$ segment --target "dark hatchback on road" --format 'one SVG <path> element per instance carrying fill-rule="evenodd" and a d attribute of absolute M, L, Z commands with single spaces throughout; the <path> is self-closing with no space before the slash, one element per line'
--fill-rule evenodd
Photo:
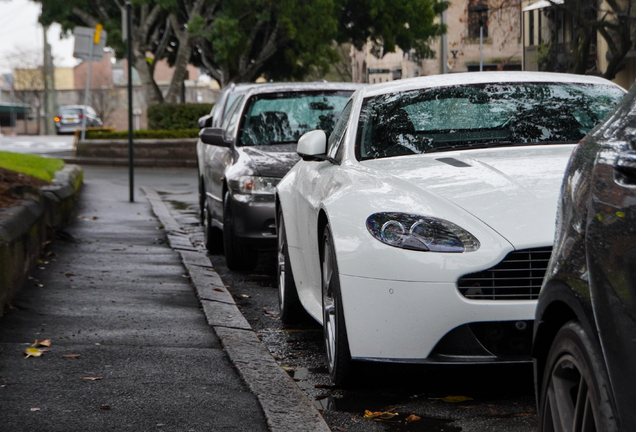
<path fill-rule="evenodd" d="M 202 119 L 198 157 L 199 165 L 202 213 L 207 248 L 214 252 L 224 251 L 228 267 L 233 270 L 248 269 L 256 266 L 257 250 L 276 246 L 275 206 L 274 197 L 275 187 L 283 176 L 300 160 L 296 150 L 297 141 L 305 132 L 316 129 L 323 129 L 329 134 L 350 96 L 361 84 L 316 82 L 238 86 L 226 95 L 225 105 L 221 127 L 213 127 L 214 115 Z"/>
<path fill-rule="evenodd" d="M 102 121 L 98 116 L 93 108 L 89 106 L 79 105 L 70 105 L 66 106 L 62 106 L 58 109 L 58 113 L 54 120 L 55 120 L 56 130 L 58 135 L 65 134 L 73 134 L 77 129 L 81 128 L 85 117 L 86 117 L 86 127 L 99 127 L 103 125 Z"/>
<path fill-rule="evenodd" d="M 553 253 L 539 299 L 534 334 L 535 379 L 540 420 L 540 431 L 636 431 L 636 269 L 636 87 L 632 87 L 615 111 L 603 120 L 576 148 L 569 163 L 562 188 Z"/>

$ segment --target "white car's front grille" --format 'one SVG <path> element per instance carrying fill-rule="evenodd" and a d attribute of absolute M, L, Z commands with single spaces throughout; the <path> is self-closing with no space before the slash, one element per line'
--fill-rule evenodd
<path fill-rule="evenodd" d="M 511 252 L 497 265 L 489 269 L 479 272 L 465 275 L 458 280 L 458 287 L 461 293 L 467 298 L 475 300 L 537 300 L 550 257 L 552 249 L 551 247 L 545 247 Z"/>

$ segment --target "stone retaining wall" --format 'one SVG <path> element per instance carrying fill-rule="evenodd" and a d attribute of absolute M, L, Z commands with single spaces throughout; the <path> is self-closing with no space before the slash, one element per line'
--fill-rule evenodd
<path fill-rule="evenodd" d="M 25 285 L 29 274 L 36 265 L 46 241 L 52 238 L 54 231 L 68 221 L 74 207 L 83 178 L 83 171 L 77 165 L 67 165 L 57 173 L 51 185 L 38 189 L 31 186 L 16 186 L 12 188 L 12 193 L 24 200 L 21 205 L 8 208 L 0 209 L 0 316 L 2 316 L 5 307 L 19 290 Z"/>
<path fill-rule="evenodd" d="M 196 146 L 197 138 L 185 138 L 181 139 L 134 139 L 134 157 L 135 165 L 142 166 L 187 167 L 197 167 L 197 161 Z M 86 140 L 78 142 L 76 149 L 76 163 L 89 163 L 109 165 L 128 165 L 128 140 Z"/>

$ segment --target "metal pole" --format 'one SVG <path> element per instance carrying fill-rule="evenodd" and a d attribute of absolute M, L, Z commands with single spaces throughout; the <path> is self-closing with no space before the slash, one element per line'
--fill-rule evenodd
<path fill-rule="evenodd" d="M 91 75 L 91 70 L 93 58 L 93 54 L 94 42 L 90 50 L 88 64 L 87 74 L 85 87 L 84 104 L 82 119 L 81 141 L 85 140 L 86 123 L 87 111 L 89 95 Z"/>
<path fill-rule="evenodd" d="M 129 201 L 134 203 L 134 153 L 133 130 L 133 107 L 132 64 L 132 5 L 130 1 L 126 1 L 127 21 L 126 25 L 127 29 L 127 46 L 128 80 L 128 120 L 129 126 L 128 130 L 129 154 Z"/>
<path fill-rule="evenodd" d="M 478 70 L 483 71 L 483 25 L 480 25 L 480 69 Z"/>

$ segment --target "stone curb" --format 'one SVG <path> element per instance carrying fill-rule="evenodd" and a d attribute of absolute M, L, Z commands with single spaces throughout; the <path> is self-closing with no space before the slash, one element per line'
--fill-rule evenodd
<path fill-rule="evenodd" d="M 225 350 L 250 389 L 258 398 L 271 430 L 275 432 L 327 432 L 331 430 L 314 405 L 286 372 L 277 363 L 255 333 L 236 305 L 233 298 L 214 269 L 204 250 L 197 249 L 183 231 L 155 190 L 142 187 L 152 206 L 153 211 L 165 228 L 169 243 L 174 250 L 180 253 L 184 265 L 188 271 L 193 285 L 197 293 L 207 320 L 221 341 Z"/>
<path fill-rule="evenodd" d="M 51 185 L 38 189 L 30 186 L 20 185 L 12 187 L 11 192 L 15 195 L 20 196 L 23 201 L 21 205 L 0 210 L 0 316 L 2 316 L 5 307 L 17 293 L 26 283 L 29 274 L 35 266 L 42 252 L 44 243 L 51 238 L 55 230 L 67 222 L 73 210 L 83 179 L 83 172 L 79 166 L 73 165 L 66 165 L 63 169 L 57 172 Z"/>

